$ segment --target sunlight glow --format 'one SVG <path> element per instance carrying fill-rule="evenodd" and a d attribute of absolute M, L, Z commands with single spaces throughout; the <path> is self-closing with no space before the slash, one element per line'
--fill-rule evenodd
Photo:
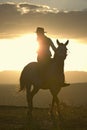
<path fill-rule="evenodd" d="M 36 34 L 28 34 L 24 35 L 18 38 L 12 39 L 0 39 L 0 71 L 5 70 L 22 70 L 24 66 L 30 62 L 38 60 L 37 59 L 37 50 L 38 46 L 36 38 Z M 69 43 L 67 47 L 68 49 L 68 55 L 65 61 L 65 71 L 74 71 L 72 70 L 81 71 L 87 71 L 87 62 L 86 58 L 87 54 L 87 45 L 85 44 L 79 43 L 79 42 L 75 40 L 69 39 L 70 42 Z M 64 43 L 67 40 L 63 39 L 59 39 L 60 41 Z M 56 39 L 52 39 L 55 45 L 56 45 Z"/>
<path fill-rule="evenodd" d="M 30 35 L 25 35 L 21 37 L 14 39 L 10 39 L 0 40 L 0 57 L 1 61 L 0 66 L 0 70 L 15 70 L 13 69 L 19 70 L 23 68 L 26 64 L 32 61 L 35 61 L 36 60 L 37 52 L 36 54 L 37 49 L 38 45 L 37 47 L 36 36 L 33 34 L 28 34 Z"/>
<path fill-rule="evenodd" d="M 69 49 L 68 55 L 65 62 L 65 70 L 69 70 L 74 71 L 72 70 L 81 71 L 87 71 L 87 62 L 86 58 L 87 54 L 87 44 L 78 43 L 78 41 L 74 40 L 71 39 L 69 44 L 68 47 L 68 51 Z"/>

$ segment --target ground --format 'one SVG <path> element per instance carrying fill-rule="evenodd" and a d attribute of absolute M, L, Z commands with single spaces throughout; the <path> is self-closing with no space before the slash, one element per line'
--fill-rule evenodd
<path fill-rule="evenodd" d="M 49 108 L 34 108 L 33 113 L 33 117 L 30 121 L 28 118 L 27 113 L 27 107 L 23 107 L 9 106 L 0 106 L 0 130 L 87 130 L 87 106 L 77 106 L 79 107 L 73 106 L 67 106 L 66 104 L 62 104 L 61 107 L 61 111 L 62 119 L 59 119 L 59 116 L 56 115 L 55 118 L 50 117 Z"/>

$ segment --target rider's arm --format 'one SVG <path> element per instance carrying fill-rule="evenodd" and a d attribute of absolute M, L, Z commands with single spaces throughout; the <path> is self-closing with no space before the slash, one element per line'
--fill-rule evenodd
<path fill-rule="evenodd" d="M 55 48 L 54 44 L 51 39 L 49 39 L 50 41 L 50 45 L 55 52 L 56 50 L 56 46 Z"/>

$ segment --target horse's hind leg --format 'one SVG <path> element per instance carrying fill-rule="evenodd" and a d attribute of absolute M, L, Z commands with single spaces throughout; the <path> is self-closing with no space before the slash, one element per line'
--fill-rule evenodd
<path fill-rule="evenodd" d="M 33 96 L 38 92 L 38 88 L 34 86 L 32 90 L 31 89 L 31 85 L 28 85 L 26 89 L 26 93 L 28 106 L 28 115 L 31 116 L 32 116 L 33 104 Z"/>
<path fill-rule="evenodd" d="M 31 84 L 28 84 L 26 87 L 26 96 L 28 107 L 28 115 L 30 119 L 32 116 L 32 104 L 31 91 Z"/>

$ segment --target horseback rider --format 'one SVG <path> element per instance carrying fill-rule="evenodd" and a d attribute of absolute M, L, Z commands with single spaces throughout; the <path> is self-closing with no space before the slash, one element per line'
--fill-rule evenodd
<path fill-rule="evenodd" d="M 38 62 L 43 64 L 48 63 L 49 63 L 50 60 L 52 55 L 50 50 L 50 46 L 53 50 L 54 52 L 56 49 L 56 48 L 53 43 L 52 40 L 45 35 L 46 31 L 45 33 L 44 28 L 40 27 L 37 27 L 36 31 L 38 44 L 39 46 L 37 53 L 38 53 L 37 60 Z"/>
<path fill-rule="evenodd" d="M 50 50 L 50 46 L 52 48 L 55 53 L 56 49 L 56 48 L 53 43 L 51 39 L 44 34 L 47 33 L 43 30 L 45 29 L 41 27 L 37 27 L 36 31 L 38 44 L 39 46 L 37 53 L 38 53 L 37 58 L 38 64 L 39 62 L 39 66 L 40 78 L 42 75 L 42 78 L 45 73 L 46 69 L 48 69 L 50 61 L 52 55 Z M 64 83 L 65 81 L 60 81 L 60 85 L 63 86 L 67 86 L 70 84 Z M 62 70 L 62 72 L 59 70 L 62 75 L 63 73 L 63 77 L 64 77 L 64 73 Z M 63 79 L 65 80 L 65 78 Z M 41 82 L 43 82 L 42 80 Z"/>

